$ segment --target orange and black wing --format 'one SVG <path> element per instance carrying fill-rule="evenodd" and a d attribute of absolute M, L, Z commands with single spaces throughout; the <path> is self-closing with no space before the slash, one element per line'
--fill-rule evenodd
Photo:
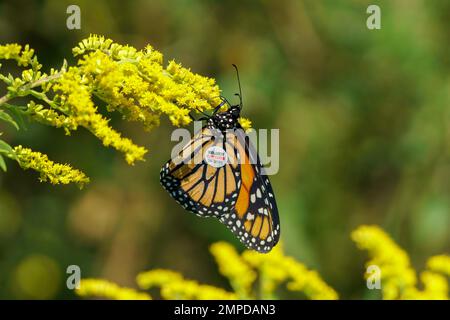
<path fill-rule="evenodd" d="M 181 151 L 176 157 L 168 161 L 161 171 L 160 176 L 160 182 L 173 198 L 187 210 L 203 217 L 214 216 L 218 218 L 224 214 L 230 212 L 235 205 L 238 192 L 239 173 L 235 165 L 237 154 L 226 141 L 220 131 L 211 127 L 205 126 Z M 227 161 L 222 167 L 216 167 L 208 164 L 205 160 L 206 152 L 213 147 L 219 147 L 227 152 Z"/>
<path fill-rule="evenodd" d="M 280 226 L 277 206 L 274 194 L 269 180 L 261 163 L 258 155 L 248 139 L 245 135 L 242 130 L 237 130 L 233 142 L 239 158 L 239 173 L 242 182 L 238 194 L 235 206 L 231 212 L 223 215 L 220 219 L 239 239 L 244 245 L 260 252 L 268 252 L 277 244 L 280 234 Z"/>

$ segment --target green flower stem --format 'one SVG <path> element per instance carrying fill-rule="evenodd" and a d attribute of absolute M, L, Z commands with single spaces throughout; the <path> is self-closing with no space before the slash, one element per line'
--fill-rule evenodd
<path fill-rule="evenodd" d="M 32 89 L 40 86 L 46 83 L 59 78 L 63 73 L 64 72 L 59 72 L 55 74 L 38 80 L 27 84 L 20 87 L 19 88 L 18 92 L 23 92 L 23 94 L 11 94 L 11 91 L 0 98 L 0 106 L 4 105 L 6 103 L 10 100 L 16 97 L 21 96 L 25 96 L 29 94 L 31 94 Z"/>
<path fill-rule="evenodd" d="M 62 107 L 53 101 L 54 100 L 49 99 L 45 93 L 36 91 L 34 90 L 30 90 L 30 94 L 36 98 L 41 100 L 48 104 L 50 107 L 61 112 L 65 114 L 67 114 Z"/>

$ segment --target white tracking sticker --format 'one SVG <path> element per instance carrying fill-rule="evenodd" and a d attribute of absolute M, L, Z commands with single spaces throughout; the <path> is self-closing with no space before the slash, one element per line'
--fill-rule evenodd
<path fill-rule="evenodd" d="M 218 146 L 213 146 L 209 148 L 208 148 L 205 153 L 205 161 L 207 164 L 212 166 L 216 168 L 220 168 L 224 166 L 227 162 L 228 160 L 228 156 L 224 149 Z"/>

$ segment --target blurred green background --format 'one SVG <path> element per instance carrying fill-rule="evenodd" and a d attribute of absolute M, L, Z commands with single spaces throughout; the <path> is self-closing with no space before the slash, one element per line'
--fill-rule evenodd
<path fill-rule="evenodd" d="M 215 78 L 226 96 L 231 98 L 237 88 L 232 63 L 239 65 L 245 101 L 244 116 L 251 119 L 255 128 L 280 128 L 280 171 L 270 178 L 278 200 L 284 246 L 287 253 L 314 269 L 345 298 L 376 298 L 378 293 L 367 290 L 362 277 L 366 255 L 356 249 L 349 236 L 350 231 L 362 224 L 379 224 L 409 253 L 415 267 L 420 270 L 429 256 L 449 251 L 450 239 L 450 147 L 450 2 L 446 0 L 344 1 L 285 0 L 275 1 L 160 0 L 142 1 L 0 1 L 0 43 L 31 44 L 45 68 L 60 67 L 65 57 L 72 64 L 71 48 L 91 33 L 106 35 L 117 42 L 143 48 L 148 42 L 162 52 L 166 61 L 174 59 L 198 73 Z M 22 144 L 45 153 L 57 162 L 68 162 L 87 173 L 93 181 L 81 191 L 74 186 L 56 187 L 39 182 L 35 173 L 22 171 L 14 162 L 8 162 L 8 173 L 0 173 L 0 298 L 77 298 L 65 285 L 65 268 L 73 263 L 81 267 L 83 277 L 101 277 L 132 287 L 137 272 L 154 268 L 167 268 L 181 272 L 187 277 L 229 289 L 228 283 L 219 274 L 207 247 L 214 241 L 227 240 L 243 248 L 218 221 L 201 219 L 184 212 L 159 185 L 159 169 L 168 159 L 174 142 L 169 141 L 172 128 L 167 120 L 151 133 L 145 133 L 139 125 L 114 119 L 113 126 L 150 150 L 145 163 L 128 167 L 120 154 L 105 148 L 93 136 L 82 130 L 67 136 L 60 130 L 29 122 L 28 130 L 17 132 L 1 123 L 2 137 L 13 145 Z M 380 4 L 382 15 L 382 30 L 369 31 L 366 26 L 368 4 Z M 72 3 L 81 7 L 81 30 L 68 30 L 66 9 Z M 290 292 L 284 298 L 299 297 Z"/>

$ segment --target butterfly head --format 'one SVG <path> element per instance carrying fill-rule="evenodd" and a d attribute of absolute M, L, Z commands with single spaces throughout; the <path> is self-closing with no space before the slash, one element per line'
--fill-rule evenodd
<path fill-rule="evenodd" d="M 210 118 L 208 122 L 212 125 L 216 127 L 221 130 L 234 129 L 240 126 L 238 120 L 240 116 L 241 109 L 240 105 L 235 105 L 237 106 L 232 106 L 228 108 L 229 109 L 223 112 L 217 113 L 216 113 Z"/>

